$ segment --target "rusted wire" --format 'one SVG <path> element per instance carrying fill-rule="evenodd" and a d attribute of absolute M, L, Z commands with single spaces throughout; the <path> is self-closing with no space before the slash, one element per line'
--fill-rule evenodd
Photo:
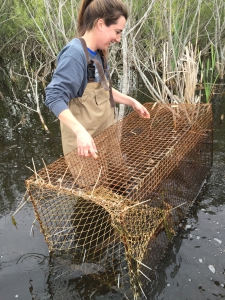
<path fill-rule="evenodd" d="M 34 175 L 26 180 L 27 189 L 47 244 L 51 252 L 66 251 L 73 254 L 76 265 L 85 263 L 87 268 L 95 263 L 104 274 L 104 278 L 114 278 L 117 286 L 121 288 L 129 282 L 135 294 L 142 293 L 145 289 L 146 280 L 152 277 L 152 270 L 163 254 L 168 244 L 177 232 L 179 223 L 186 215 L 189 208 L 195 199 L 212 165 L 213 141 L 212 109 L 210 104 L 200 105 L 187 104 L 171 106 L 160 104 L 147 103 L 145 106 L 151 114 L 151 119 L 142 119 L 134 112 L 119 121 L 94 138 L 98 151 L 98 159 L 87 157 L 80 157 L 76 150 L 61 158 L 37 172 L 38 176 Z M 110 269 L 110 275 L 106 274 Z"/>

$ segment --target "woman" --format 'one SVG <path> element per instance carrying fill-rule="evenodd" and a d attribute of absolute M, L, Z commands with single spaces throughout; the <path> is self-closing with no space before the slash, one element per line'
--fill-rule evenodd
<path fill-rule="evenodd" d="M 97 150 L 92 136 L 95 135 L 113 124 L 114 114 L 114 102 L 129 105 L 144 118 L 149 118 L 149 114 L 145 107 L 136 100 L 109 87 L 104 84 L 104 78 L 100 75 L 102 66 L 104 63 L 108 49 L 111 43 L 120 42 L 122 32 L 125 26 L 128 15 L 127 9 L 121 0 L 82 0 L 78 17 L 78 34 L 82 39 L 74 39 L 67 44 L 59 54 L 57 67 L 55 71 L 51 82 L 46 89 L 46 104 L 55 114 L 59 118 L 61 126 L 63 150 L 65 155 L 77 147 L 78 154 L 82 156 L 92 156 L 97 159 Z M 105 65 L 103 73 L 108 73 L 108 67 Z"/>

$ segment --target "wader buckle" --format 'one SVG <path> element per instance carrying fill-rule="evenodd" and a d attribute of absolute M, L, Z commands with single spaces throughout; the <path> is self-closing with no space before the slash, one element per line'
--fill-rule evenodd
<path fill-rule="evenodd" d="M 94 63 L 93 60 L 91 60 L 87 67 L 87 74 L 88 82 L 94 82 L 95 80 L 95 67 L 93 63 Z"/>

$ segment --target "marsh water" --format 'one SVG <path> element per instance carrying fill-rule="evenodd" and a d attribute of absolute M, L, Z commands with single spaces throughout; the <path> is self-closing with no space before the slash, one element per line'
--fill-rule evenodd
<path fill-rule="evenodd" d="M 121 294 L 101 283 L 94 287 L 94 278 L 81 273 L 74 281 L 72 285 L 66 282 L 62 282 L 62 286 L 56 286 L 51 279 L 52 273 L 58 270 L 53 268 L 58 263 L 51 260 L 42 234 L 36 226 L 31 227 L 35 218 L 32 206 L 29 202 L 15 215 L 16 227 L 12 224 L 11 215 L 15 212 L 25 193 L 25 179 L 32 175 L 32 157 L 38 170 L 43 166 L 42 157 L 47 165 L 54 161 L 62 155 L 59 127 L 59 123 L 46 107 L 42 107 L 43 116 L 50 130 L 50 134 L 46 134 L 43 130 L 37 113 L 30 111 L 16 103 L 6 94 L 0 100 L 0 253 L 0 300 L 23 299 L 21 300 L 68 299 L 123 299 Z M 193 206 L 190 211 L 187 219 L 181 224 L 179 232 L 170 245 L 164 257 L 155 271 L 155 276 L 149 284 L 148 299 L 161 300 L 204 300 L 225 299 L 225 193 L 224 189 L 225 179 L 225 123 L 220 124 L 220 115 L 225 112 L 225 87 L 223 86 L 220 90 L 218 95 L 214 95 L 213 101 L 214 127 L 214 158 L 212 170 Z M 137 94 L 140 101 L 144 102 L 148 100 Z M 62 293 L 55 293 L 56 289 Z"/>

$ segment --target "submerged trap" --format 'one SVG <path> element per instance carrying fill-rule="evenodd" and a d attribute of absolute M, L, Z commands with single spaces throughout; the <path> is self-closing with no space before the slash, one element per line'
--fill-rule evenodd
<path fill-rule="evenodd" d="M 152 275 L 152 270 L 162 256 L 169 242 L 177 232 L 179 223 L 186 217 L 189 208 L 195 199 L 212 165 L 213 126 L 211 104 L 197 104 L 168 105 L 148 103 L 144 105 L 151 114 L 151 119 L 143 119 L 133 112 L 98 135 L 94 138 L 98 151 L 98 159 L 80 157 L 75 150 L 42 169 L 26 180 L 26 186 L 34 208 L 35 214 L 49 248 L 50 252 L 70 256 L 73 266 L 78 266 L 88 274 L 92 272 L 102 275 L 106 282 L 121 289 L 131 286 L 135 295 L 141 294 L 146 296 L 145 286 Z"/>

